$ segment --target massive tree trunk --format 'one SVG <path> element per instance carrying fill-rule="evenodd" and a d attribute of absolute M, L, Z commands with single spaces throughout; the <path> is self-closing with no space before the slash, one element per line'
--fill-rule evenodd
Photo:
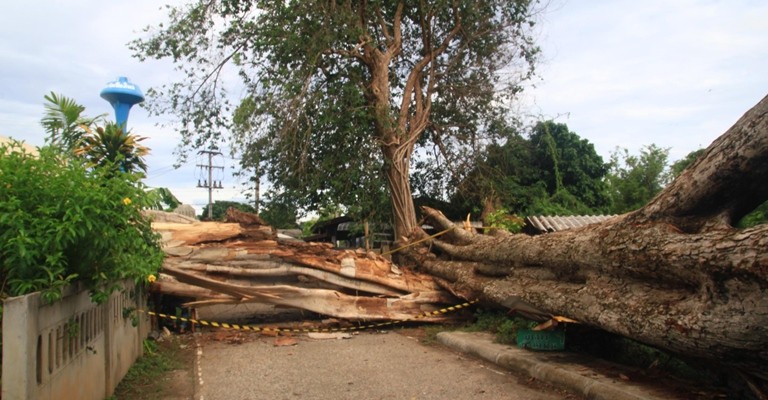
<path fill-rule="evenodd" d="M 447 289 L 468 299 L 478 298 L 504 307 L 519 308 L 526 303 L 548 314 L 563 316 L 687 356 L 723 362 L 768 381 L 768 224 L 746 229 L 736 229 L 731 224 L 768 199 L 768 100 L 768 96 L 750 110 L 675 181 L 642 209 L 582 228 L 535 236 L 498 234 L 493 236 L 475 234 L 457 228 L 433 243 L 439 255 L 422 251 L 415 255 L 423 270 L 441 278 Z M 437 227 L 449 228 L 453 225 L 436 210 L 424 209 L 427 216 Z"/>
<path fill-rule="evenodd" d="M 454 44 L 463 28 L 457 7 L 452 8 L 454 26 L 441 36 L 433 37 L 435 33 L 430 17 L 423 17 L 419 23 L 421 34 L 421 56 L 409 69 L 401 91 L 397 90 L 396 99 L 392 98 L 392 77 L 398 75 L 396 59 L 403 51 L 403 33 L 405 2 L 399 0 L 391 21 L 384 21 L 382 10 L 376 6 L 363 3 L 358 11 L 361 17 L 359 27 L 363 33 L 368 31 L 364 20 L 375 14 L 378 22 L 376 27 L 384 38 L 383 46 L 377 47 L 372 39 L 373 33 L 365 33 L 361 35 L 359 44 L 352 50 L 334 51 L 341 55 L 355 58 L 365 66 L 370 74 L 370 79 L 365 86 L 365 94 L 369 107 L 374 111 L 375 139 L 379 142 L 385 162 L 384 168 L 392 206 L 395 237 L 397 242 L 409 234 L 417 224 L 410 182 L 410 162 L 416 144 L 430 123 L 433 99 L 440 76 L 438 63 L 434 61 L 446 52 L 450 45 Z M 444 63 L 457 62 L 453 59 Z"/>

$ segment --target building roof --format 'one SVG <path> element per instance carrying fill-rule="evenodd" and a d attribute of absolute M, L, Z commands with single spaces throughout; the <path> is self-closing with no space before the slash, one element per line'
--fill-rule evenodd
<path fill-rule="evenodd" d="M 617 215 L 597 215 L 595 216 L 530 216 L 525 219 L 526 225 L 530 227 L 536 232 L 533 233 L 546 233 L 581 227 L 591 224 L 605 221 L 616 216 Z"/>

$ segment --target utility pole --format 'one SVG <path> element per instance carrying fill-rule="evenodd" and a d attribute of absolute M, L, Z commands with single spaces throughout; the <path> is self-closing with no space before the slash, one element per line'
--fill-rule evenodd
<path fill-rule="evenodd" d="M 198 164 L 197 166 L 203 170 L 207 170 L 208 174 L 208 179 L 202 181 L 198 179 L 197 187 L 208 189 L 209 196 L 208 205 L 208 218 L 212 220 L 212 206 L 213 202 L 212 193 L 213 189 L 220 189 L 224 188 L 220 179 L 217 184 L 213 179 L 213 169 L 220 169 L 223 171 L 224 167 L 213 165 L 213 157 L 221 154 L 220 152 L 207 150 L 197 152 L 200 154 L 206 154 L 208 157 L 208 164 Z"/>
<path fill-rule="evenodd" d="M 259 212 L 260 189 L 260 178 L 259 169 L 257 165 L 255 172 L 255 176 L 251 178 L 252 180 L 255 184 L 255 189 L 254 206 L 255 212 L 258 216 Z"/>

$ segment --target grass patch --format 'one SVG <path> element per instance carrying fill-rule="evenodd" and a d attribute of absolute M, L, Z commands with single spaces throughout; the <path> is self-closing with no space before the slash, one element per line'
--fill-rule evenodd
<path fill-rule="evenodd" d="M 537 325 L 536 322 L 520 317 L 510 317 L 504 312 L 497 310 L 485 310 L 479 309 L 475 314 L 475 322 L 463 328 L 462 330 L 472 332 L 489 332 L 495 335 L 496 342 L 504 344 L 516 344 L 517 330 L 531 328 Z"/>
<path fill-rule="evenodd" d="M 444 331 L 450 330 L 451 328 L 445 325 L 429 325 L 424 328 L 425 336 L 420 340 L 424 344 L 428 345 L 432 345 L 437 343 L 437 334 Z"/>
<path fill-rule="evenodd" d="M 178 390 L 178 387 L 186 387 L 192 394 L 192 368 L 194 347 L 191 336 L 174 336 L 166 337 L 163 341 L 159 342 L 148 339 L 144 341 L 144 354 L 129 370 L 116 389 L 114 395 L 107 400 L 138 399 L 158 400 L 167 398 L 168 394 Z M 181 370 L 187 370 L 190 374 L 175 374 Z"/>

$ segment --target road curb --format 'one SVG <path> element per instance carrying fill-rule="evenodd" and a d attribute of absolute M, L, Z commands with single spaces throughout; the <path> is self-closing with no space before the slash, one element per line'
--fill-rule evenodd
<path fill-rule="evenodd" d="M 534 378 L 585 396 L 587 399 L 602 400 L 659 400 L 670 399 L 670 393 L 657 393 L 657 390 L 628 382 L 620 381 L 591 370 L 578 362 L 572 354 L 535 352 L 493 342 L 493 336 L 487 333 L 467 332 L 442 332 L 437 334 L 438 341 L 450 348 L 479 357 L 504 368 L 528 375 Z"/>

